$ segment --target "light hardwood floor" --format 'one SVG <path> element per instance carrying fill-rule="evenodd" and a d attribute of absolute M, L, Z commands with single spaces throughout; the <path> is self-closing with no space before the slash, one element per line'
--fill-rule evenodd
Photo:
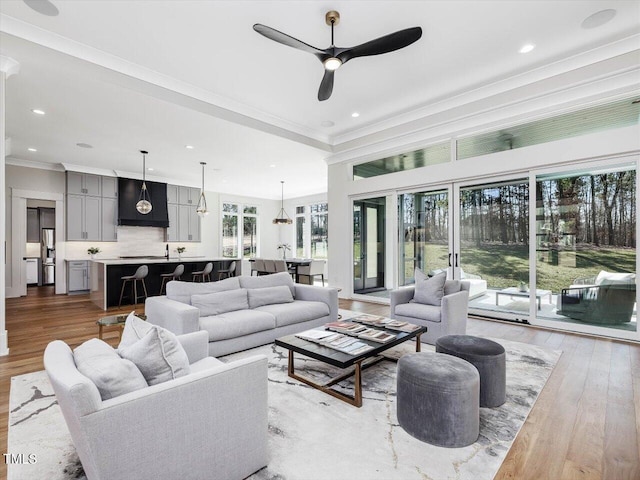
<path fill-rule="evenodd" d="M 468 323 L 468 334 L 479 334 L 559 349 L 564 352 L 495 478 L 499 480 L 508 479 L 585 479 L 640 480 L 640 345 L 562 333 L 500 322 L 472 319 Z M 45 347 L 51 340 L 62 339 L 73 347 L 97 335 L 98 330 L 95 321 L 105 314 L 90 302 L 87 295 L 69 296 L 54 295 L 51 287 L 29 288 L 27 298 L 7 299 L 6 314 L 11 354 L 0 358 L 0 450 L 6 453 L 10 377 L 43 369 L 42 356 Z M 388 315 L 389 307 L 384 305 L 340 300 L 340 307 L 375 314 Z M 115 346 L 118 336 L 116 331 L 105 333 L 105 339 Z M 129 313 L 133 308 L 110 309 L 109 314 L 116 312 Z M 2 461 L 0 468 L 2 478 L 6 477 L 6 467 Z M 140 303 L 135 310 L 141 314 L 145 308 Z"/>

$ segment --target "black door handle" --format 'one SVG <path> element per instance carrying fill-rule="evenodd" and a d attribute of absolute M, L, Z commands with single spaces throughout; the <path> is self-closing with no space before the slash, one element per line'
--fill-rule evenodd
<path fill-rule="evenodd" d="M 460 266 L 458 264 L 458 253 L 456 253 L 455 256 L 455 267 L 456 267 Z"/>
<path fill-rule="evenodd" d="M 450 267 L 452 266 L 451 262 L 451 258 L 452 254 L 450 252 L 448 255 L 448 266 Z"/>

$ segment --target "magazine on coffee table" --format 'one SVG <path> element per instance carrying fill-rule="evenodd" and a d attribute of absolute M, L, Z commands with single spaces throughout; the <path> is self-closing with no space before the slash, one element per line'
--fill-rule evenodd
<path fill-rule="evenodd" d="M 419 325 L 412 324 L 404 321 L 396 320 L 376 315 L 367 314 L 363 314 L 349 320 L 369 326 L 410 333 L 419 329 Z"/>
<path fill-rule="evenodd" d="M 369 328 L 364 331 L 359 333 L 358 336 L 360 338 L 373 341 L 380 343 L 385 343 L 396 338 L 396 335 L 391 333 L 376 329 L 372 328 Z"/>
<path fill-rule="evenodd" d="M 337 333 L 325 330 L 307 330 L 294 335 L 298 337 L 311 342 L 315 343 L 352 355 L 358 355 L 375 348 L 353 337 L 341 333 Z"/>
<path fill-rule="evenodd" d="M 366 327 L 357 323 L 349 322 L 332 322 L 324 325 L 326 329 L 333 331 L 347 334 L 352 335 L 356 335 L 362 331 L 366 330 Z"/>

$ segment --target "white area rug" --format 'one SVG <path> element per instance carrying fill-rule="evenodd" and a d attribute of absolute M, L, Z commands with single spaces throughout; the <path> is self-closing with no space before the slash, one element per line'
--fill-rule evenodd
<path fill-rule="evenodd" d="M 228 361 L 257 354 L 265 354 L 269 359 L 269 447 L 271 459 L 268 466 L 250 477 L 251 480 L 333 480 L 350 479 L 384 480 L 493 479 L 562 352 L 516 342 L 497 340 L 507 350 L 507 403 L 495 409 L 480 408 L 480 436 L 477 442 L 465 448 L 451 449 L 432 446 L 410 437 L 397 423 L 395 400 L 395 362 L 383 361 L 363 372 L 363 407 L 357 408 L 287 377 L 287 351 L 270 345 L 231 355 L 222 359 Z M 84 479 L 84 474 L 45 372 L 41 371 L 12 378 L 9 425 L 9 453 L 36 454 L 37 462 L 29 465 L 9 465 L 8 480 L 37 479 L 57 480 Z M 335 375 L 336 370 L 319 362 L 296 355 L 296 371 L 319 380 Z M 411 343 L 393 349 L 398 355 L 414 350 L 415 345 Z M 350 391 L 351 380 L 345 380 L 339 387 Z M 428 345 L 423 345 L 423 351 L 431 350 Z"/>

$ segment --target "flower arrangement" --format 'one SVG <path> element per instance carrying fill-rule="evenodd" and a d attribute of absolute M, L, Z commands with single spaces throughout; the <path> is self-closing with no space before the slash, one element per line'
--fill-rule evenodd
<path fill-rule="evenodd" d="M 97 247 L 90 247 L 87 249 L 87 253 L 91 255 L 96 255 L 94 254 L 100 253 L 100 249 Z"/>
<path fill-rule="evenodd" d="M 282 243 L 277 246 L 277 249 L 283 251 L 283 259 L 286 259 L 286 252 L 291 250 L 291 246 L 290 245 L 286 243 Z"/>

